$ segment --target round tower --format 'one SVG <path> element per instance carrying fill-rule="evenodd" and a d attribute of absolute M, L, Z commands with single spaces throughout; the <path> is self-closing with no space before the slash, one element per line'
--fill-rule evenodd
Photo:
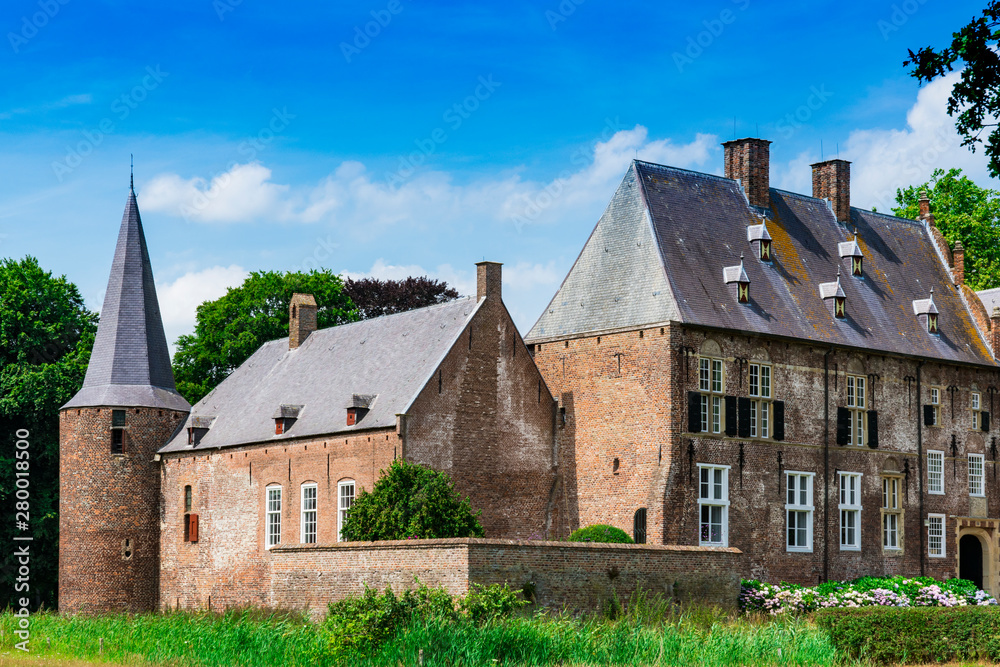
<path fill-rule="evenodd" d="M 157 610 L 159 592 L 160 466 L 155 455 L 187 417 L 191 407 L 176 390 L 134 189 L 129 191 L 95 342 L 83 387 L 60 411 L 60 502 L 59 609 L 64 613 L 118 611 L 137 612 Z"/>

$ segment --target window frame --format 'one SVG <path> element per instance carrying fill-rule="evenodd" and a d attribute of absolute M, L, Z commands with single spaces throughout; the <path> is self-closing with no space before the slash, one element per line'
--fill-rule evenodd
<path fill-rule="evenodd" d="M 730 504 L 729 498 L 728 477 L 731 466 L 707 463 L 698 463 L 698 532 L 699 546 L 728 547 L 728 512 Z M 702 538 L 703 532 L 703 524 L 702 515 L 704 507 L 720 507 L 720 542 Z M 718 470 L 722 472 L 721 481 L 721 498 L 711 497 L 711 487 L 715 484 L 714 480 L 709 479 L 709 497 L 702 497 L 702 471 L 713 471 Z M 711 527 L 712 523 L 710 514 L 708 523 L 709 527 L 708 537 L 711 538 Z"/>
<path fill-rule="evenodd" d="M 346 514 L 353 505 L 353 503 L 357 496 L 357 489 L 355 480 L 351 479 L 343 479 L 338 482 L 337 505 L 337 542 L 344 541 L 341 535 Z M 345 495 L 343 490 L 348 487 L 351 487 L 350 501 L 345 508 L 344 506 Z"/>
<path fill-rule="evenodd" d="M 700 394 L 701 410 L 701 433 L 721 434 L 724 432 L 725 418 L 725 403 L 723 399 L 725 386 L 725 368 L 724 359 L 717 357 L 699 356 L 699 371 L 698 390 Z"/>
<path fill-rule="evenodd" d="M 927 455 L 927 473 L 928 495 L 945 495 L 945 477 L 944 473 L 945 463 L 945 452 L 942 450 L 932 450 L 928 449 L 926 453 Z M 939 483 L 938 487 L 933 484 L 932 469 L 932 454 L 937 456 L 933 458 L 939 458 L 940 464 L 940 468 L 938 472 L 939 478 Z M 940 490 L 934 490 L 937 488 Z"/>
<path fill-rule="evenodd" d="M 786 491 L 785 496 L 786 502 L 784 506 L 786 515 L 785 530 L 785 536 L 786 552 L 793 553 L 812 553 L 814 546 L 814 514 L 815 510 L 814 499 L 814 483 L 815 473 L 810 472 L 789 470 L 785 472 Z M 792 519 L 793 513 L 797 518 L 801 515 L 805 515 L 806 521 L 805 532 L 806 545 L 792 545 L 788 543 L 792 529 Z M 807 500 L 806 504 L 798 503 L 789 503 L 789 494 L 795 494 L 792 498 L 801 498 L 801 487 L 796 484 L 797 488 L 793 491 L 789 481 L 793 478 L 807 481 L 806 490 Z M 800 527 L 796 525 L 794 530 L 799 531 Z"/>
<path fill-rule="evenodd" d="M 267 551 L 281 543 L 282 516 L 283 487 L 279 484 L 272 484 L 265 487 L 265 543 Z M 277 491 L 277 498 L 272 498 L 272 491 Z M 276 505 L 272 504 L 276 499 Z"/>
<path fill-rule="evenodd" d="M 838 473 L 838 508 L 840 516 L 840 551 L 861 551 L 861 523 L 862 501 L 862 481 L 863 473 L 845 471 Z M 845 527 L 844 522 L 845 514 L 853 515 L 854 525 L 850 528 L 854 536 L 854 544 L 845 544 Z M 848 479 L 854 480 L 853 499 L 848 496 L 847 500 L 854 500 L 855 502 L 845 502 L 845 489 L 844 482 Z"/>
<path fill-rule="evenodd" d="M 903 479 L 902 475 L 891 474 L 887 475 L 882 474 L 882 500 L 881 504 L 882 542 L 883 551 L 889 551 L 895 553 L 903 553 L 903 513 L 902 504 L 900 499 L 904 492 L 902 486 Z M 895 536 L 895 545 L 888 544 L 890 534 Z M 889 530 L 889 523 L 894 524 L 893 529 Z M 890 503 L 895 499 L 895 507 Z"/>
<path fill-rule="evenodd" d="M 970 401 L 971 423 L 970 429 L 974 431 L 981 431 L 981 419 L 982 407 L 981 392 L 977 391 L 972 391 L 970 394 Z"/>
<path fill-rule="evenodd" d="M 930 426 L 933 427 L 941 427 L 940 404 L 941 387 L 933 386 L 929 388 L 930 398 L 928 404 L 932 406 L 933 422 Z"/>
<path fill-rule="evenodd" d="M 773 367 L 770 363 L 752 362 L 748 364 L 748 394 L 750 398 L 750 438 L 770 439 L 773 434 Z"/>
<path fill-rule="evenodd" d="M 316 544 L 318 535 L 318 485 L 314 482 L 306 482 L 300 485 L 300 542 L 304 544 Z M 307 508 L 307 491 L 312 491 L 312 506 Z"/>
<path fill-rule="evenodd" d="M 985 456 L 982 454 L 976 454 L 970 453 L 968 456 L 968 484 L 970 497 L 985 497 Z M 974 484 L 973 461 L 978 461 L 978 492 L 974 492 Z"/>
<path fill-rule="evenodd" d="M 845 382 L 847 397 L 847 406 L 850 417 L 848 421 L 848 445 L 863 447 L 867 444 L 867 415 L 868 397 L 867 376 L 852 374 L 847 374 Z"/>
<path fill-rule="evenodd" d="M 928 552 L 928 558 L 947 558 L 946 524 L 947 518 L 945 514 L 928 513 L 927 518 Z M 931 531 L 932 527 L 932 522 L 935 518 L 940 520 L 940 553 L 935 553 L 931 550 L 933 536 Z"/>

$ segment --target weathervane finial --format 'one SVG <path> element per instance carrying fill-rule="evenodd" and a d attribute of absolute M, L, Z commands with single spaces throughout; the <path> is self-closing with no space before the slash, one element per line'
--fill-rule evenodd
<path fill-rule="evenodd" d="M 134 155 L 130 153 L 130 189 L 134 194 Z"/>

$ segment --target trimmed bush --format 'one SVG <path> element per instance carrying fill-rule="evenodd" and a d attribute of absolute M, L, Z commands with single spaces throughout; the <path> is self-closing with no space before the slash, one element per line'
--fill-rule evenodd
<path fill-rule="evenodd" d="M 878 664 L 926 663 L 984 659 L 994 661 L 1000 660 L 1000 608 L 993 606 L 980 607 L 934 608 L 911 608 L 873 607 L 862 609 L 828 609 L 817 612 L 814 616 L 817 625 L 828 631 L 832 642 L 843 658 L 866 660 Z"/>
<path fill-rule="evenodd" d="M 635 542 L 625 531 L 609 525 L 597 524 L 578 529 L 568 537 L 568 541 L 579 542 L 616 543 L 623 543 L 630 544 Z"/>
<path fill-rule="evenodd" d="M 484 531 L 478 519 L 482 511 L 473 512 L 468 498 L 462 499 L 454 489 L 454 482 L 444 473 L 397 458 L 384 472 L 370 493 L 362 490 L 350 508 L 342 528 L 343 539 L 349 541 L 366 541 L 476 537 L 484 537 Z"/>

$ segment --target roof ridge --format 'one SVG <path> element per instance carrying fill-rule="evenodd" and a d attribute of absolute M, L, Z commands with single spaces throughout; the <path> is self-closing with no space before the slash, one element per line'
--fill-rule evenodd
<path fill-rule="evenodd" d="M 632 161 L 637 164 L 675 171 L 693 175 L 732 183 L 736 184 L 736 179 L 733 179 L 718 175 L 679 167 L 635 159 Z"/>

